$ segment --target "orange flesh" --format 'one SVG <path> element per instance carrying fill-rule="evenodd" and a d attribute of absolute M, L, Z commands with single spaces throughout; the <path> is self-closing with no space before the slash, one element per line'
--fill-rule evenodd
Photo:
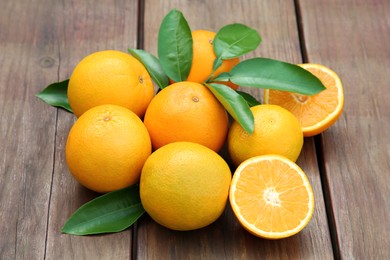
<path fill-rule="evenodd" d="M 300 176 L 296 174 L 288 174 L 289 171 L 293 171 L 287 164 L 272 164 L 268 161 L 261 161 L 242 170 L 240 179 L 236 187 L 236 201 L 240 208 L 241 215 L 249 222 L 265 232 L 282 232 L 293 229 L 299 225 L 305 218 L 309 210 L 309 196 L 306 188 Z M 251 174 L 256 171 L 256 174 Z"/>
<path fill-rule="evenodd" d="M 319 133 L 325 130 L 333 124 L 338 119 L 341 114 L 344 100 L 343 95 L 343 91 L 341 83 L 338 79 L 337 75 L 333 75 L 318 68 L 302 65 L 302 66 L 320 79 L 326 89 L 315 95 L 311 96 L 306 96 L 283 91 L 272 90 L 266 91 L 266 103 L 279 105 L 282 106 L 294 114 L 300 122 L 305 136 L 311 136 Z"/>

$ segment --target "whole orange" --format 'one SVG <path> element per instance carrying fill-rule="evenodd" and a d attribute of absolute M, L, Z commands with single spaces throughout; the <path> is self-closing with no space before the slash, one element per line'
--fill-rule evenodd
<path fill-rule="evenodd" d="M 211 76 L 214 62 L 216 55 L 213 48 L 212 42 L 216 34 L 215 32 L 204 30 L 196 30 L 192 32 L 193 44 L 193 56 L 191 69 L 188 77 L 187 81 L 202 83 L 204 82 Z M 235 59 L 224 60 L 219 68 L 214 73 L 213 77 L 217 76 L 223 72 L 229 72 L 235 65 L 239 63 L 239 58 L 233 58 Z M 235 89 L 238 87 L 232 83 L 228 84 Z"/>
<path fill-rule="evenodd" d="M 72 127 L 69 133 L 66 145 L 66 161 L 72 175 L 84 186 L 97 192 L 103 193 L 115 190 L 129 186 L 138 182 L 141 171 L 144 163 L 151 153 L 151 143 L 149 135 L 146 128 L 139 117 L 134 113 L 128 109 L 115 105 L 102 105 L 93 108 L 81 115 Z"/>
<path fill-rule="evenodd" d="M 215 97 L 208 88 L 198 83 L 184 81 L 170 85 L 159 92 L 150 103 L 145 114 L 144 123 L 148 130 L 152 141 L 153 148 L 157 149 L 162 146 L 172 142 L 183 141 L 193 142 L 201 144 L 215 151 L 219 151 L 224 143 L 227 134 L 228 126 L 228 116 L 226 111 L 219 101 Z"/>
<path fill-rule="evenodd" d="M 104 104 L 113 104 L 122 106 L 131 110 L 139 116 L 143 116 L 148 105 L 154 94 L 154 87 L 151 78 L 146 69 L 139 61 L 132 56 L 126 53 L 114 50 L 106 50 L 93 53 L 81 60 L 72 73 L 69 81 L 67 94 L 70 106 L 77 117 L 81 116 L 84 112 L 93 107 Z"/>
<path fill-rule="evenodd" d="M 284 156 L 295 162 L 300 154 L 304 141 L 301 126 L 297 118 L 289 111 L 277 105 L 259 105 L 251 107 L 254 118 L 254 133 L 248 134 L 237 122 L 233 122 L 229 130 L 227 141 L 228 151 L 233 163 L 237 166 L 244 161 L 254 156 L 275 154 Z"/>
<path fill-rule="evenodd" d="M 195 143 L 185 142 L 177 142 L 166 145 L 157 150 L 147 159 L 142 170 L 140 182 L 140 195 L 142 204 L 148 214 L 158 223 L 168 228 L 176 230 L 191 230 L 201 228 L 210 224 L 216 220 L 224 211 L 228 197 L 228 193 L 231 180 L 231 173 L 228 165 L 221 156 L 206 147 Z"/>

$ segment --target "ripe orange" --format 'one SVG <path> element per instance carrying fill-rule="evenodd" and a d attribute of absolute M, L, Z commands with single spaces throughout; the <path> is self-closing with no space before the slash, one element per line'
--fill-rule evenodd
<path fill-rule="evenodd" d="M 230 189 L 229 199 L 234 213 L 243 227 L 253 234 L 260 237 L 271 239 L 278 239 L 291 236 L 301 231 L 309 222 L 314 211 L 314 195 L 308 178 L 298 165 L 286 158 L 278 155 L 264 155 L 249 159 L 242 163 L 236 170 L 233 177 Z"/>
<path fill-rule="evenodd" d="M 80 61 L 80 62 L 75 68 L 70 78 L 68 86 L 68 97 L 70 105 L 75 115 L 78 117 L 90 108 L 104 104 L 113 104 L 122 106 L 128 108 L 142 118 L 148 105 L 154 95 L 154 87 L 151 79 L 146 69 L 137 59 L 126 53 L 113 50 L 106 50 L 91 54 Z"/>
<path fill-rule="evenodd" d="M 177 142 L 166 145 L 155 151 L 147 160 L 142 170 L 140 182 L 140 195 L 142 204 L 148 214 L 158 223 L 168 228 L 176 230 L 191 230 L 204 227 L 214 222 L 223 212 L 226 206 L 231 179 L 231 173 L 229 167 L 222 157 L 207 147 L 195 143 L 185 142 Z"/>
<path fill-rule="evenodd" d="M 280 105 L 293 113 L 299 120 L 302 126 L 303 135 L 307 137 L 316 135 L 324 131 L 334 124 L 341 115 L 342 113 L 344 102 L 344 97 L 342 84 L 340 79 L 336 73 L 330 69 L 320 64 L 308 64 L 301 64 L 300 66 L 309 71 L 321 80 L 321 81 L 326 88 L 327 89 L 313 96 L 306 96 L 294 93 L 274 90 L 265 90 L 264 96 L 265 98 L 265 103 Z"/>
<path fill-rule="evenodd" d="M 204 30 L 196 30 L 192 32 L 193 44 L 193 57 L 191 69 L 188 77 L 187 81 L 202 83 L 206 81 L 211 75 L 214 62 L 216 58 L 213 47 L 212 42 L 216 34 L 216 33 L 210 31 Z M 224 60 L 222 64 L 216 71 L 213 76 L 214 78 L 223 72 L 229 72 L 235 65 L 239 63 L 239 58 L 233 58 L 235 59 Z M 238 86 L 232 83 L 228 83 L 229 86 L 235 89 L 237 89 Z"/>
<path fill-rule="evenodd" d="M 275 105 L 263 105 L 252 106 L 251 108 L 254 118 L 254 132 L 250 135 L 235 121 L 231 126 L 228 135 L 227 142 L 229 154 L 233 162 L 236 166 L 245 160 L 255 156 L 269 154 L 278 154 L 286 157 L 293 161 L 296 161 L 301 151 L 303 144 L 303 136 L 300 123 L 292 113 L 282 107 Z"/>
<path fill-rule="evenodd" d="M 224 143 L 227 134 L 228 126 L 228 118 L 226 110 L 209 90 L 208 88 L 198 83 L 184 81 L 172 84 L 159 92 L 153 99 L 148 107 L 144 118 L 144 122 L 150 134 L 154 150 L 169 143 L 180 141 L 185 141 L 198 143 L 206 146 L 215 151 L 219 151 Z"/>
<path fill-rule="evenodd" d="M 66 144 L 66 161 L 72 175 L 84 186 L 97 192 L 103 193 L 115 190 L 129 186 L 138 182 L 142 167 L 147 158 L 151 153 L 151 142 L 146 128 L 138 116 L 129 110 L 120 106 L 114 105 L 103 105 L 92 108 L 79 117 L 71 129 Z"/>

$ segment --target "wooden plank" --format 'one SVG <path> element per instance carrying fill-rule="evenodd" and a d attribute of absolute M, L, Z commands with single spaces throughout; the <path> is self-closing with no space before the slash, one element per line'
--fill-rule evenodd
<path fill-rule="evenodd" d="M 137 1 L 116 1 L 107 0 L 95 2 L 79 1 L 73 2 L 65 1 L 57 4 L 51 8 L 54 19 L 55 28 L 58 32 L 52 45 L 59 46 L 55 57 L 58 61 L 58 80 L 63 80 L 69 77 L 77 63 L 88 54 L 99 50 L 114 49 L 126 52 L 128 47 L 135 47 L 137 39 L 137 27 L 138 5 Z M 79 185 L 70 174 L 65 162 L 65 146 L 68 133 L 76 118 L 71 114 L 59 109 L 58 115 L 54 159 L 52 192 L 50 204 L 46 255 L 46 259 L 130 259 L 132 250 L 132 229 L 117 234 L 101 235 L 84 237 L 61 234 L 60 229 L 75 210 L 85 203 L 98 195 Z M 52 83 L 48 80 L 45 84 Z"/>
<path fill-rule="evenodd" d="M 314 216 L 308 227 L 298 235 L 287 239 L 276 241 L 265 240 L 253 236 L 241 228 L 228 205 L 223 216 L 210 226 L 199 230 L 187 232 L 177 232 L 166 229 L 153 222 L 149 217 L 145 217 L 140 220 L 137 227 L 137 255 L 139 259 L 219 259 L 223 258 L 236 259 L 285 258 L 289 257 L 311 259 L 332 259 L 333 255 L 327 221 L 313 139 L 309 138 L 305 140 L 304 149 L 298 163 L 306 171 L 314 188 L 316 203 L 316 208 Z M 157 54 L 157 34 L 163 16 L 172 8 L 176 8 L 182 11 L 187 19 L 192 29 L 206 29 L 216 31 L 224 25 L 235 22 L 240 22 L 257 29 L 263 37 L 263 42 L 259 49 L 245 57 L 261 56 L 293 62 L 301 62 L 299 42 L 293 1 L 284 1 L 280 3 L 276 1 L 226 1 L 222 3 L 218 1 L 161 1 L 151 0 L 145 2 L 145 13 L 144 48 L 152 53 Z M 260 97 L 260 90 L 250 90 L 252 94 Z"/>
<path fill-rule="evenodd" d="M 344 86 L 345 96 L 345 109 L 342 117 L 332 128 L 322 134 L 324 168 L 329 187 L 329 196 L 331 200 L 336 231 L 335 241 L 341 257 L 347 259 L 389 259 L 390 232 L 390 204 L 388 200 L 390 193 L 390 135 L 388 130 L 390 126 L 390 94 L 389 90 L 390 44 L 390 2 L 385 0 L 368 1 L 360 0 L 337 1 L 322 0 L 318 1 L 300 0 L 304 35 L 308 58 L 310 62 L 323 64 L 335 70 L 340 76 Z"/>
<path fill-rule="evenodd" d="M 18 1 L 3 1 L 0 10 L 0 136 L 0 224 L 0 259 L 44 259 L 45 241 L 52 174 L 56 115 L 55 110 L 51 110 L 34 96 L 46 82 L 54 81 L 57 77 L 57 61 L 50 58 L 58 52 L 55 45 L 46 44 L 52 39 L 52 34 L 43 32 L 44 28 L 52 28 L 50 24 L 44 25 L 44 21 L 35 18 L 47 16 L 50 12 L 51 1 L 41 1 L 45 8 L 40 5 Z"/>

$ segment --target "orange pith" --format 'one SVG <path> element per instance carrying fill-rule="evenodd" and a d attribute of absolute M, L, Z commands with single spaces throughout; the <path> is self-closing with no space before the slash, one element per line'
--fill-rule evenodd
<path fill-rule="evenodd" d="M 304 136 L 313 136 L 322 132 L 329 128 L 333 124 L 335 123 L 342 113 L 344 102 L 344 97 L 342 84 L 337 74 L 325 66 L 317 64 L 301 64 L 300 66 L 309 71 L 321 80 L 321 81 L 326 88 L 327 89 L 313 96 L 306 96 L 283 91 L 271 90 L 265 90 L 264 98 L 266 103 L 279 105 L 285 108 L 294 114 L 301 123 Z"/>
<path fill-rule="evenodd" d="M 264 155 L 251 158 L 244 162 L 239 166 L 234 174 L 230 191 L 230 200 L 232 208 L 241 225 L 251 233 L 260 237 L 272 239 L 277 239 L 291 236 L 299 232 L 308 224 L 312 216 L 314 209 L 314 198 L 311 186 L 304 172 L 293 162 L 284 157 L 277 155 Z"/>

